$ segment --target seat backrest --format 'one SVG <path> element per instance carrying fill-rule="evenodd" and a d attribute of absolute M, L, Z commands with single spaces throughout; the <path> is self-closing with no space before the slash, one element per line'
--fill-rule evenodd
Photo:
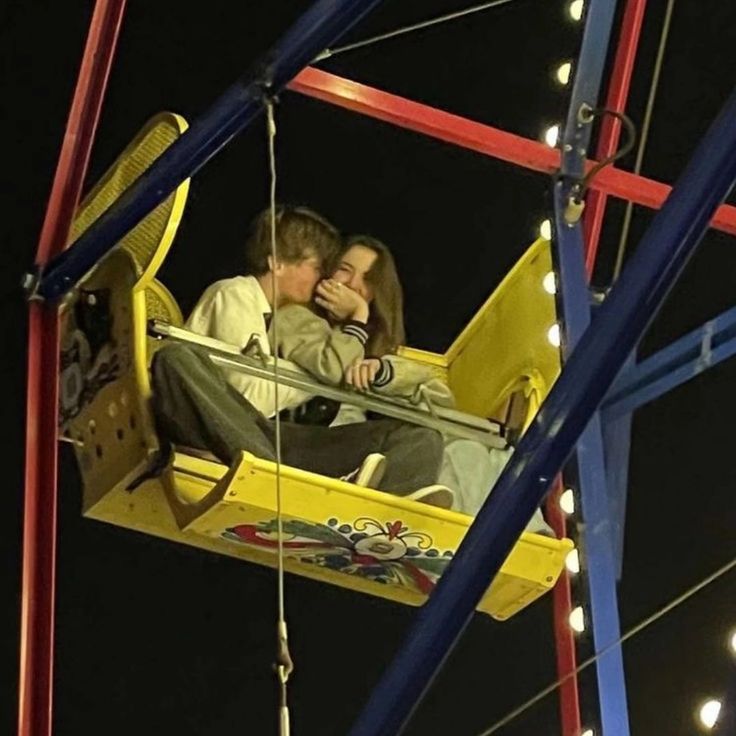
<path fill-rule="evenodd" d="M 84 503 L 85 511 L 116 486 L 129 483 L 146 470 L 158 446 L 151 410 L 148 366 L 153 341 L 146 334 L 147 320 L 151 315 L 180 325 L 181 315 L 171 295 L 154 277 L 174 238 L 187 197 L 189 181 L 185 181 L 122 240 L 83 280 L 63 312 L 60 394 L 60 412 L 63 431 L 74 441 L 85 488 Z M 81 203 L 69 239 L 75 241 L 188 126 L 182 117 L 171 113 L 162 113 L 151 119 Z"/>
<path fill-rule="evenodd" d="M 135 182 L 168 147 L 186 131 L 188 124 L 182 116 L 169 112 L 163 112 L 151 118 L 86 196 L 77 211 L 70 231 L 69 242 L 73 242 L 84 232 Z M 185 180 L 169 197 L 142 220 L 120 242 L 120 246 L 129 252 L 135 261 L 141 280 L 147 282 L 152 280 L 168 252 L 181 220 L 189 189 L 189 180 Z"/>
<path fill-rule="evenodd" d="M 559 374 L 561 365 L 559 347 L 551 343 L 547 333 L 556 323 L 555 297 L 549 283 L 554 284 L 550 242 L 539 238 L 524 254 L 445 353 L 447 380 L 457 400 L 458 408 L 478 416 L 503 419 L 510 399 L 521 394 L 526 400 L 523 422 L 524 427 L 528 424 Z"/>

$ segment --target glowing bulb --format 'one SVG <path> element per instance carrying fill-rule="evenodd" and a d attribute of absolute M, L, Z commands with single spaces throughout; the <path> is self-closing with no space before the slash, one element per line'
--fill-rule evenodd
<path fill-rule="evenodd" d="M 575 21 L 580 21 L 583 15 L 584 5 L 584 0 L 573 0 L 569 6 L 569 14 L 571 18 Z"/>
<path fill-rule="evenodd" d="M 732 652 L 732 653 L 736 654 L 736 630 L 733 630 L 729 638 L 729 646 Z"/>
<path fill-rule="evenodd" d="M 701 705 L 698 711 L 698 717 L 701 724 L 707 729 L 711 729 L 716 725 L 721 708 L 721 702 L 714 699 L 710 699 Z"/>
<path fill-rule="evenodd" d="M 564 86 L 568 84 L 570 79 L 572 68 L 571 62 L 563 62 L 557 69 L 555 73 L 556 78 L 559 83 Z"/>
<path fill-rule="evenodd" d="M 552 238 L 552 224 L 549 219 L 545 219 L 539 226 L 539 234 L 542 239 L 550 241 Z"/>
<path fill-rule="evenodd" d="M 559 324 L 553 324 L 549 329 L 547 333 L 547 338 L 549 342 L 553 347 L 558 348 L 560 347 L 561 341 L 560 327 Z"/>
<path fill-rule="evenodd" d="M 569 572 L 573 574 L 578 574 L 580 571 L 580 565 L 579 554 L 577 549 L 572 549 L 566 557 L 566 566 Z"/>
<path fill-rule="evenodd" d="M 560 508 L 567 514 L 573 514 L 575 510 L 575 502 L 574 493 L 572 489 L 567 489 L 560 495 L 559 502 Z"/>
<path fill-rule="evenodd" d="M 557 145 L 559 137 L 560 129 L 559 125 L 555 124 L 546 129 L 544 133 L 544 140 L 547 145 L 552 148 L 555 148 Z"/>
<path fill-rule="evenodd" d="M 553 295 L 557 293 L 556 277 L 554 272 L 550 271 L 545 276 L 543 280 L 543 287 L 545 291 L 549 294 Z"/>
<path fill-rule="evenodd" d="M 569 621 L 570 626 L 575 632 L 582 633 L 585 629 L 585 624 L 584 613 L 582 607 L 578 606 L 570 612 Z"/>
<path fill-rule="evenodd" d="M 595 736 L 594 731 L 591 729 L 587 729 L 580 735 L 583 736 Z"/>

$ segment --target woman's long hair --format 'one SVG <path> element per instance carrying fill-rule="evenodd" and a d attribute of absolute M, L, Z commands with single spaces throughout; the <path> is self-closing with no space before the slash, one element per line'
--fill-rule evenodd
<path fill-rule="evenodd" d="M 388 353 L 395 353 L 399 346 L 405 344 L 405 334 L 403 310 L 403 293 L 393 257 L 385 244 L 373 237 L 364 235 L 354 235 L 347 238 L 344 252 L 352 246 L 363 246 L 373 251 L 377 257 L 375 262 L 366 276 L 366 281 L 372 287 L 373 295 L 368 323 L 369 332 L 371 336 L 366 346 L 366 356 L 380 357 Z"/>

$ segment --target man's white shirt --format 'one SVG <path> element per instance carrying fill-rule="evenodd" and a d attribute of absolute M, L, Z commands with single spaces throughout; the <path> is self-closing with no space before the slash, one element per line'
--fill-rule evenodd
<path fill-rule="evenodd" d="M 257 279 L 253 276 L 239 276 L 216 282 L 207 288 L 199 300 L 186 323 L 187 329 L 228 343 L 243 349 L 255 334 L 265 355 L 272 355 L 268 335 L 267 319 L 271 315 L 272 309 Z M 227 379 L 247 400 L 267 417 L 275 415 L 276 388 L 273 382 L 257 378 L 233 371 L 226 371 Z M 280 384 L 278 390 L 279 409 L 294 408 L 310 398 L 311 394 Z"/>

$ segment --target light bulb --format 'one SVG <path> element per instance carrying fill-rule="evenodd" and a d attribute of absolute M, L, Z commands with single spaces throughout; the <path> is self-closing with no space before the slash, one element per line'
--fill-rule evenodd
<path fill-rule="evenodd" d="M 584 0 L 572 0 L 569 6 L 569 14 L 571 18 L 575 21 L 580 21 L 583 15 L 584 5 Z"/>
<path fill-rule="evenodd" d="M 594 731 L 591 729 L 587 729 L 580 735 L 583 736 L 595 736 Z"/>
<path fill-rule="evenodd" d="M 578 574 L 580 571 L 580 565 L 579 554 L 577 549 L 572 549 L 566 557 L 566 564 L 567 570 L 573 574 Z"/>
<path fill-rule="evenodd" d="M 558 348 L 560 347 L 561 341 L 560 327 L 559 324 L 553 324 L 549 329 L 547 333 L 547 338 L 549 342 L 553 347 Z"/>
<path fill-rule="evenodd" d="M 721 708 L 721 702 L 715 699 L 709 699 L 701 705 L 698 711 L 698 719 L 703 726 L 708 729 L 712 729 L 716 725 Z"/>
<path fill-rule="evenodd" d="M 729 646 L 732 652 L 732 653 L 736 654 L 736 629 L 731 632 L 729 639 Z"/>
<path fill-rule="evenodd" d="M 555 124 L 546 129 L 544 133 L 544 140 L 547 145 L 552 148 L 556 148 L 559 138 L 560 129 L 559 125 Z"/>
<path fill-rule="evenodd" d="M 575 510 L 575 502 L 574 493 L 572 489 L 567 489 L 560 495 L 559 502 L 560 508 L 567 514 L 573 514 Z"/>
<path fill-rule="evenodd" d="M 541 222 L 539 229 L 539 236 L 545 240 L 551 241 L 552 237 L 552 224 L 550 219 L 546 219 Z"/>
<path fill-rule="evenodd" d="M 581 633 L 585 630 L 585 622 L 584 613 L 582 607 L 578 606 L 570 612 L 569 623 L 574 632 Z"/>
<path fill-rule="evenodd" d="M 543 280 L 543 288 L 547 293 L 552 295 L 556 294 L 557 290 L 556 280 L 556 276 L 554 272 L 550 271 L 545 276 Z"/>
<path fill-rule="evenodd" d="M 556 69 L 555 76 L 558 82 L 563 86 L 568 84 L 570 79 L 571 74 L 572 66 L 571 62 L 564 62 Z"/>

